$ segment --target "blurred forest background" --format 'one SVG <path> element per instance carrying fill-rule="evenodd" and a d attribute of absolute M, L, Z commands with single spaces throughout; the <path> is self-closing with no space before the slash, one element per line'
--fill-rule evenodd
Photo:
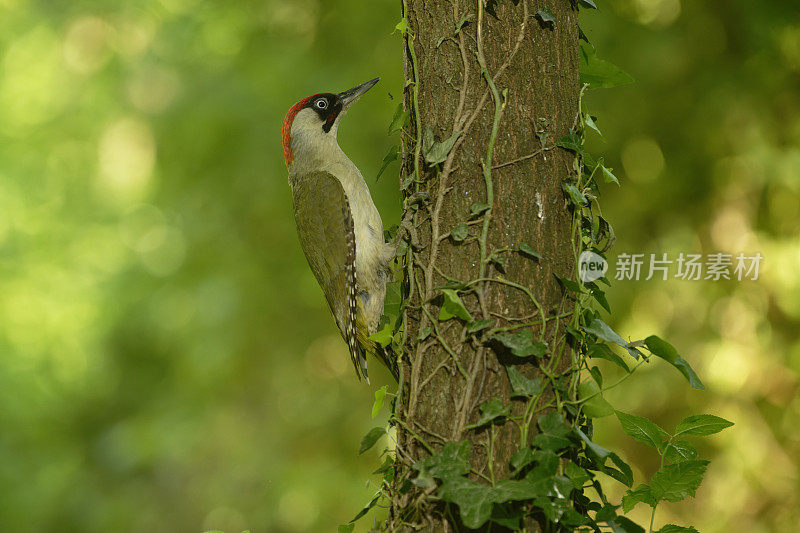
<path fill-rule="evenodd" d="M 389 381 L 376 364 L 372 388 L 356 381 L 346 351 L 297 243 L 279 134 L 282 116 L 295 101 L 314 92 L 343 90 L 378 75 L 383 81 L 357 104 L 342 123 L 339 142 L 364 173 L 388 226 L 400 216 L 395 165 L 376 184 L 375 175 L 392 140 L 385 134 L 402 88 L 401 39 L 389 34 L 399 18 L 398 0 L 264 0 L 217 2 L 190 0 L 73 1 L 0 0 L 0 486 L 0 527 L 3 531 L 114 532 L 197 532 L 209 529 L 262 532 L 329 531 L 350 519 L 375 492 L 376 449 L 356 457 L 360 437 L 378 421 L 369 419 L 373 390 Z M 582 27 L 601 55 L 635 76 L 637 84 L 588 94 L 586 101 L 607 141 L 593 137 L 591 150 L 605 155 L 624 186 L 606 185 L 601 205 L 618 232 L 616 253 L 763 253 L 759 281 L 616 281 L 609 292 L 616 329 L 634 339 L 655 333 L 671 341 L 704 379 L 708 392 L 693 392 L 669 365 L 651 364 L 608 397 L 620 410 L 647 415 L 668 427 L 690 413 L 708 412 L 733 420 L 737 426 L 701 444 L 712 463 L 695 501 L 659 508 L 657 522 L 692 523 L 705 533 L 794 531 L 800 520 L 800 397 L 800 13 L 785 2 L 738 0 L 597 0 L 601 11 L 582 14 Z M 598 422 L 597 442 L 622 449 L 640 481 L 659 467 L 648 449 L 624 436 L 613 417 Z"/>

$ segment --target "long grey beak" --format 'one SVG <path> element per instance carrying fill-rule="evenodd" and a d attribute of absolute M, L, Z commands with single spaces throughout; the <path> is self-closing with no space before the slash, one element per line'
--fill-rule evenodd
<path fill-rule="evenodd" d="M 375 78 L 353 88 L 338 94 L 337 96 L 342 105 L 342 110 L 345 111 L 380 80 L 380 78 Z"/>

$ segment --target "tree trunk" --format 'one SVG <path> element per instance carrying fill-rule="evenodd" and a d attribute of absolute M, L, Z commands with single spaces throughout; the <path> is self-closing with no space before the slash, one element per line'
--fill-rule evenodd
<path fill-rule="evenodd" d="M 392 530 L 452 531 L 462 529 L 456 514 L 437 499 L 435 489 L 408 482 L 418 474 L 411 466 L 451 441 L 469 440 L 472 479 L 486 483 L 508 476 L 510 457 L 535 434 L 536 414 L 548 408 L 546 393 L 522 426 L 507 419 L 494 425 L 470 428 L 480 417 L 480 405 L 495 398 L 511 409 L 508 419 L 525 415 L 526 402 L 515 399 L 504 365 L 513 364 L 527 378 L 542 375 L 534 357 L 518 358 L 492 337 L 499 328 L 514 326 L 513 332 L 531 331 L 533 342 L 543 339 L 551 348 L 563 340 L 564 295 L 554 275 L 573 278 L 575 260 L 571 243 L 571 216 L 561 185 L 571 171 L 575 155 L 554 145 L 574 127 L 579 105 L 577 6 L 568 0 L 542 1 L 476 0 L 405 0 L 404 13 L 408 26 L 405 51 L 406 88 L 403 102 L 412 115 L 404 134 L 402 179 L 411 247 L 406 259 L 406 341 L 404 346 L 402 387 L 396 410 L 398 455 L 389 525 Z M 472 334 L 467 326 L 480 320 L 493 320 L 492 326 Z M 461 311 L 451 295 L 459 296 L 472 320 Z M 460 317 L 445 319 L 453 308 Z M 539 260 L 525 247 L 523 243 L 542 256 Z M 458 134 L 449 152 L 447 140 Z M 546 7 L 551 11 L 536 17 L 537 11 Z M 448 284 L 455 292 L 443 293 Z"/>

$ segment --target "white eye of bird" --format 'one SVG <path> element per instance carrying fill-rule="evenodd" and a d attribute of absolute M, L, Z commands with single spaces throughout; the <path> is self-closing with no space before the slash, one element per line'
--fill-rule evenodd
<path fill-rule="evenodd" d="M 322 99 L 316 101 L 316 107 L 320 109 L 326 109 L 328 105 L 326 100 Z"/>

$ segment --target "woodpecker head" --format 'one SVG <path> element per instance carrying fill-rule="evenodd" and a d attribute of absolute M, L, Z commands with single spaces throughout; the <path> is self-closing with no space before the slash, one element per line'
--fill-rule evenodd
<path fill-rule="evenodd" d="M 378 82 L 378 77 L 346 91 L 337 94 L 329 93 L 322 93 L 309 96 L 301 100 L 289 109 L 283 121 L 283 147 L 286 164 L 290 165 L 298 151 L 308 147 L 325 146 L 331 143 L 336 144 L 336 137 L 339 121 L 353 103 Z"/>

